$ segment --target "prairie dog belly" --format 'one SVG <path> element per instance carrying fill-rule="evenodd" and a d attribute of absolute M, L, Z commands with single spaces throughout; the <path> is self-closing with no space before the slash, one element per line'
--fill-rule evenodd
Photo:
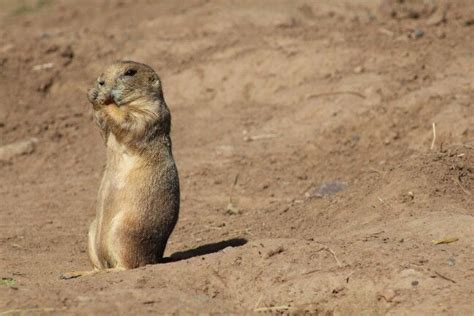
<path fill-rule="evenodd" d="M 99 257 L 102 266 L 105 268 L 115 267 L 117 264 L 117 256 L 121 249 L 120 245 L 121 241 L 116 237 L 120 234 L 126 234 L 127 230 L 142 229 L 134 225 L 134 218 L 138 218 L 143 215 L 139 213 L 146 213 L 141 201 L 146 200 L 145 193 L 143 189 L 150 181 L 153 176 L 150 171 L 144 173 L 143 166 L 144 162 L 142 158 L 127 151 L 125 147 L 116 141 L 114 136 L 110 134 L 107 144 L 107 166 L 103 178 L 98 199 L 98 225 L 96 242 L 98 243 Z"/>
<path fill-rule="evenodd" d="M 112 135 L 108 144 L 108 161 L 102 185 L 99 204 L 101 208 L 98 213 L 100 214 L 98 234 L 100 258 L 103 266 L 108 267 L 122 266 L 121 261 L 126 261 L 125 267 L 134 267 L 156 262 L 162 257 L 167 240 L 177 221 L 179 209 L 179 187 L 177 171 L 173 160 L 156 158 L 155 160 L 128 152 L 124 146 L 115 142 Z M 169 155 L 163 151 L 162 155 Z"/>

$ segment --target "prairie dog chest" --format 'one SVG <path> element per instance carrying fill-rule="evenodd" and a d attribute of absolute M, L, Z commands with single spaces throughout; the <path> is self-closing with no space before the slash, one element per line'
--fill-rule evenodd
<path fill-rule="evenodd" d="M 118 142 L 113 134 L 108 137 L 107 144 L 107 176 L 109 179 L 111 185 L 119 189 L 123 188 L 130 180 L 130 176 L 139 168 L 142 161 L 141 157 L 129 151 L 126 146 Z"/>

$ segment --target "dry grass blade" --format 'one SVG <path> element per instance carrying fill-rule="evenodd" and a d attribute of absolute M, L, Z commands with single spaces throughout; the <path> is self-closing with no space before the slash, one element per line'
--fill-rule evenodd
<path fill-rule="evenodd" d="M 248 136 L 243 139 L 246 141 L 254 141 L 259 140 L 270 139 L 279 137 L 279 135 L 277 134 L 261 134 L 263 135 Z"/>
<path fill-rule="evenodd" d="M 458 241 L 460 239 L 456 237 L 446 237 L 439 240 L 434 240 L 431 242 L 435 245 L 442 244 L 446 244 Z"/>
<path fill-rule="evenodd" d="M 338 267 L 342 267 L 342 264 L 337 257 L 335 252 L 330 248 L 327 246 L 323 246 L 322 248 L 317 251 L 318 252 L 323 251 L 327 251 L 332 255 L 336 262 L 338 266 Z"/>
<path fill-rule="evenodd" d="M 60 308 L 46 307 L 44 308 L 35 308 L 19 309 L 15 309 L 9 310 L 2 312 L 0 312 L 0 315 L 5 315 L 22 314 L 41 313 L 55 312 L 59 311 L 63 311 L 67 308 L 64 307 Z"/>
<path fill-rule="evenodd" d="M 366 99 L 366 96 L 358 92 L 352 91 L 334 91 L 332 92 L 327 92 L 315 94 L 312 94 L 307 97 L 307 99 L 311 99 L 320 97 L 336 95 L 342 95 L 347 94 L 356 96 L 363 99 Z"/>
<path fill-rule="evenodd" d="M 433 150 L 435 145 L 436 137 L 436 125 L 433 121 L 432 125 L 433 137 L 430 149 Z"/>
<path fill-rule="evenodd" d="M 454 177 L 453 178 L 453 179 L 458 185 L 462 190 L 464 193 L 470 196 L 473 194 L 468 190 L 465 188 L 464 187 L 459 179 L 460 178 Z"/>
<path fill-rule="evenodd" d="M 380 197 L 377 197 L 378 200 L 384 205 L 388 207 L 393 209 L 392 205 L 390 204 Z"/>
<path fill-rule="evenodd" d="M 291 307 L 288 305 L 280 305 L 282 306 L 267 307 L 263 307 L 254 309 L 254 312 L 261 312 L 276 311 L 280 311 L 287 310 Z"/>
<path fill-rule="evenodd" d="M 257 309 L 260 303 L 263 298 L 263 294 L 261 294 L 254 307 L 254 311 Z"/>

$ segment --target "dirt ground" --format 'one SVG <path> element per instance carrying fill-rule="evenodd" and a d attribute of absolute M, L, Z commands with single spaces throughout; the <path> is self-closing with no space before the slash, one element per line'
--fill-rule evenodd
<path fill-rule="evenodd" d="M 297 1 L 136 1 L 0 0 L 0 146 L 27 141 L 29 146 L 12 153 L 11 147 L 5 148 L 0 163 L 0 314 L 136 314 L 175 313 L 370 315 L 470 315 L 474 308 L 474 6 L 472 0 L 440 1 L 341 0 Z M 86 247 L 87 229 L 95 214 L 95 200 L 105 160 L 104 145 L 92 120 L 86 92 L 105 65 L 117 59 L 131 59 L 149 64 L 159 72 L 173 119 L 173 148 L 180 174 L 182 201 L 180 219 L 166 250 L 169 262 L 128 271 L 60 281 L 60 272 L 89 269 Z"/>

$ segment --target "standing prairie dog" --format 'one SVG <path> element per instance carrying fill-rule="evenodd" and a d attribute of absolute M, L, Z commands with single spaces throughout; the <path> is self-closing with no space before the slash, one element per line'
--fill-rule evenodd
<path fill-rule="evenodd" d="M 88 97 L 93 106 L 95 120 L 99 127 L 107 147 L 107 161 L 98 196 L 97 215 L 90 227 L 88 238 L 88 251 L 90 260 L 95 271 L 110 269 L 131 269 L 158 262 L 163 256 L 167 241 L 178 219 L 180 196 L 178 173 L 172 154 L 170 134 L 171 120 L 170 112 L 164 100 L 160 79 L 153 69 L 146 65 L 130 61 L 119 61 L 109 66 L 99 77 L 95 87 L 89 90 Z M 94 273 L 91 271 L 64 273 L 61 277 L 66 279 Z"/>

